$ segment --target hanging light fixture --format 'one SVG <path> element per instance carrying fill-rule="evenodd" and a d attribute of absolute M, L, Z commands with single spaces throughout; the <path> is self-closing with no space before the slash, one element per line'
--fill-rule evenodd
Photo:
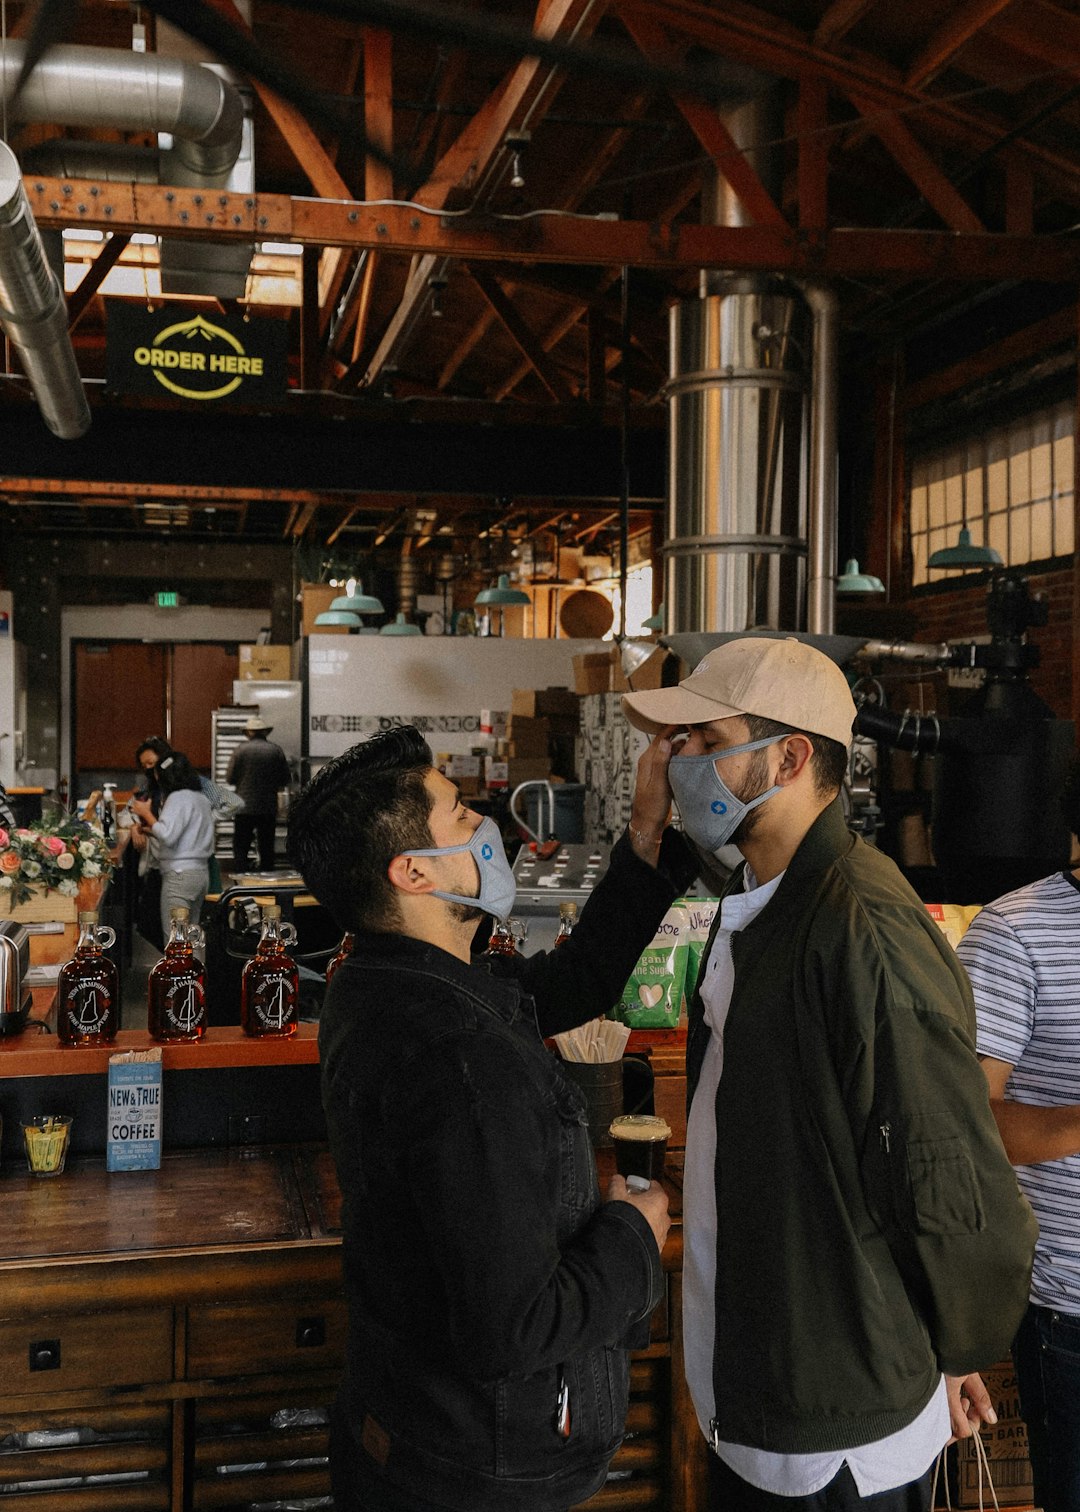
<path fill-rule="evenodd" d="M 483 610 L 500 609 L 500 636 L 505 634 L 505 618 L 504 611 L 507 606 L 523 606 L 531 603 L 530 596 L 523 590 L 511 587 L 508 573 L 499 573 L 496 584 L 480 591 L 474 601 L 474 606 Z"/>
<path fill-rule="evenodd" d="M 405 614 L 399 611 L 394 621 L 389 621 L 381 627 L 379 634 L 383 636 L 420 636 L 422 632 L 420 627 L 408 621 Z"/>
<path fill-rule="evenodd" d="M 358 615 L 347 610 L 331 608 L 318 614 L 315 619 L 315 627 L 344 627 L 351 630 L 358 630 L 362 628 L 362 621 Z"/>
<path fill-rule="evenodd" d="M 664 627 L 664 605 L 662 602 L 657 611 L 642 622 L 642 628 L 651 631 L 661 631 Z"/>
<path fill-rule="evenodd" d="M 927 561 L 928 568 L 946 568 L 965 567 L 980 568 L 1003 565 L 1003 559 L 997 551 L 991 547 L 972 544 L 970 531 L 965 524 L 960 530 L 957 545 L 950 547 L 940 548 L 931 554 Z"/>
<path fill-rule="evenodd" d="M 385 610 L 381 600 L 374 596 L 364 593 L 361 585 L 357 581 L 355 591 L 340 595 L 331 602 L 330 609 L 350 612 L 356 615 L 369 614 L 384 614 Z"/>
<path fill-rule="evenodd" d="M 881 579 L 871 574 L 861 572 L 857 559 L 847 559 L 843 573 L 837 578 L 836 589 L 837 594 L 864 594 L 885 593 L 885 586 Z"/>

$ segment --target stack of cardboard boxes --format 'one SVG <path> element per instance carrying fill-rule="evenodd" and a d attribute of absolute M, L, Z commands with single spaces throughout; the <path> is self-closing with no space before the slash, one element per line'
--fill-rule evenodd
<path fill-rule="evenodd" d="M 481 745 L 471 755 L 440 758 L 439 764 L 466 798 L 480 796 L 486 791 L 512 790 L 524 782 L 538 780 L 566 781 L 574 778 L 575 740 L 578 733 L 580 700 L 574 692 L 563 687 L 537 690 L 515 689 L 512 694 L 512 706 L 509 711 L 481 710 Z"/>

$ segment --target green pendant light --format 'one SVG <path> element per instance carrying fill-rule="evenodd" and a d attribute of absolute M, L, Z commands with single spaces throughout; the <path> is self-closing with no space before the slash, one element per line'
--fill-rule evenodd
<path fill-rule="evenodd" d="M 383 636 L 420 636 L 422 632 L 419 626 L 409 622 L 403 612 L 398 612 L 394 621 L 388 622 L 381 627 L 379 634 Z"/>
<path fill-rule="evenodd" d="M 331 608 L 318 614 L 315 619 L 315 627 L 326 626 L 344 627 L 352 630 L 358 630 L 362 628 L 362 621 L 357 614 L 347 610 Z M 343 600 L 338 600 L 334 602 L 343 602 Z"/>
<path fill-rule="evenodd" d="M 837 578 L 836 589 L 837 594 L 864 594 L 885 593 L 885 586 L 881 579 L 871 574 L 861 572 L 857 559 L 849 559 L 846 563 L 843 573 Z"/>
<path fill-rule="evenodd" d="M 474 601 L 475 607 L 494 606 L 527 605 L 531 603 L 529 595 L 524 591 L 511 587 L 508 573 L 500 573 L 496 585 L 482 590 Z"/>
<path fill-rule="evenodd" d="M 664 604 L 661 603 L 657 611 L 642 622 L 642 628 L 646 630 L 655 631 L 660 631 L 664 629 Z"/>
<path fill-rule="evenodd" d="M 332 601 L 330 606 L 331 610 L 338 610 L 350 612 L 357 615 L 368 614 L 381 614 L 385 613 L 384 607 L 380 599 L 372 595 L 365 594 L 359 584 L 354 592 L 338 596 Z"/>
<path fill-rule="evenodd" d="M 940 548 L 931 554 L 927 561 L 928 568 L 985 567 L 1003 565 L 1003 560 L 999 553 L 991 547 L 972 544 L 970 531 L 965 524 L 960 530 L 957 545 L 950 547 Z"/>

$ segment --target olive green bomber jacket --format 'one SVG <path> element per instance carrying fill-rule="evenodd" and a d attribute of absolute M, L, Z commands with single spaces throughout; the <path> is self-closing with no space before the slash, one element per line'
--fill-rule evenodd
<path fill-rule="evenodd" d="M 892 861 L 848 832 L 838 801 L 815 820 L 768 906 L 732 940 L 735 981 L 724 1033 L 724 1065 L 716 1099 L 718 1253 L 713 1374 L 718 1438 L 778 1452 L 826 1451 L 872 1442 L 909 1424 L 929 1399 L 941 1371 L 961 1376 L 1005 1356 L 1027 1301 L 1036 1226 L 1001 1144 L 974 1049 L 974 1008 L 964 968 Z M 697 991 L 690 1009 L 687 1086 L 692 1099 L 709 1036 Z"/>

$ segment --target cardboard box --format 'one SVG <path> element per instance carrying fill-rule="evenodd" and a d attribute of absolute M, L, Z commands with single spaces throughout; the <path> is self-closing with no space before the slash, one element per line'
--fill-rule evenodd
<path fill-rule="evenodd" d="M 506 739 L 509 716 L 507 711 L 500 710 L 480 709 L 480 733 L 482 737 L 489 737 L 497 741 Z"/>
<path fill-rule="evenodd" d="M 517 757 L 548 757 L 551 738 L 551 728 L 547 718 L 526 718 L 512 713 L 508 724 L 507 733 L 511 755 Z"/>
<path fill-rule="evenodd" d="M 512 694 L 511 715 L 532 718 L 551 716 L 573 719 L 576 723 L 579 714 L 578 695 L 572 690 L 565 688 L 537 689 L 513 689 Z"/>
<path fill-rule="evenodd" d="M 281 681 L 289 680 L 291 676 L 292 650 L 287 646 L 257 645 L 239 645 L 239 679 L 244 680 Z"/>
<path fill-rule="evenodd" d="M 510 758 L 507 763 L 507 777 L 508 787 L 512 790 L 523 782 L 538 780 L 551 780 L 551 764 L 548 758 Z"/>
<path fill-rule="evenodd" d="M 996 1426 L 984 1426 L 981 1435 L 998 1500 L 1001 1506 L 1031 1506 L 1033 1498 L 1032 1472 L 1028 1455 L 1026 1425 L 1021 1417 L 1015 1371 L 1011 1361 L 1006 1361 L 981 1372 L 998 1418 Z M 979 1468 L 974 1448 L 968 1440 L 958 1444 L 958 1480 L 956 1506 L 963 1508 L 979 1506 Z M 986 1506 L 992 1505 L 993 1499 L 986 1488 L 984 1476 L 983 1497 Z"/>
<path fill-rule="evenodd" d="M 622 670 L 618 646 L 607 652 L 597 653 L 586 653 L 573 656 L 576 692 L 581 695 L 614 691 L 627 691 L 628 685 Z"/>
<path fill-rule="evenodd" d="M 504 760 L 499 760 L 489 757 L 485 761 L 485 783 L 489 790 L 507 789 L 509 780 L 508 763 Z"/>
<path fill-rule="evenodd" d="M 349 634 L 349 628 L 345 626 L 332 626 L 324 627 L 315 625 L 316 616 L 330 609 L 331 602 L 344 591 L 340 588 L 328 584 L 304 583 L 301 588 L 301 630 L 303 635 L 320 634 Z"/>
<path fill-rule="evenodd" d="M 629 676 L 627 680 L 631 689 L 637 691 L 656 689 L 662 687 L 662 673 L 668 654 L 667 649 L 659 645 L 649 658 Z"/>

